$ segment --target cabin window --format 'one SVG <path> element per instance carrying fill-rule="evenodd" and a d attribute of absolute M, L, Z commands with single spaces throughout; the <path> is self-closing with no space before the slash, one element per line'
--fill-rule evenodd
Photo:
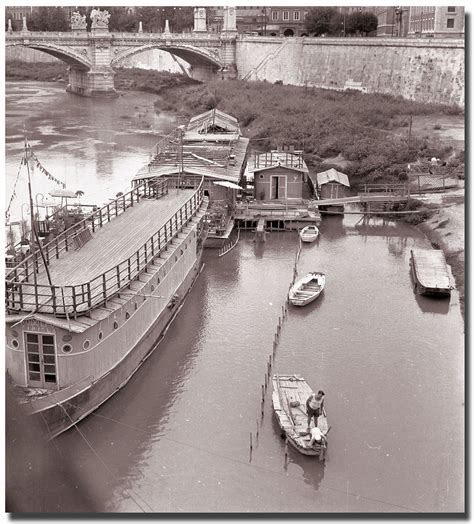
<path fill-rule="evenodd" d="M 138 308 L 138 304 L 139 303 L 135 302 L 134 306 L 135 312 Z"/>
<path fill-rule="evenodd" d="M 130 313 L 127 311 L 125 314 L 125 318 L 128 320 L 130 317 Z"/>
<path fill-rule="evenodd" d="M 177 262 L 178 258 L 177 254 L 175 257 L 175 262 Z"/>
<path fill-rule="evenodd" d="M 182 248 L 180 251 L 180 256 L 182 256 L 184 252 Z"/>
<path fill-rule="evenodd" d="M 62 351 L 65 353 L 71 353 L 72 351 L 72 346 L 70 344 L 66 344 L 62 346 Z"/>
<path fill-rule="evenodd" d="M 86 350 L 90 347 L 90 342 L 89 340 L 85 340 L 83 344 L 83 349 Z"/>
<path fill-rule="evenodd" d="M 12 345 L 14 348 L 18 348 L 19 346 L 19 342 L 18 340 L 14 338 L 13 340 L 12 338 Z"/>
<path fill-rule="evenodd" d="M 151 285 L 151 291 L 152 293 L 155 289 L 155 286 L 153 285 Z"/>
<path fill-rule="evenodd" d="M 103 332 L 101 330 L 98 335 L 98 339 L 99 341 L 102 340 L 103 336 Z"/>
<path fill-rule="evenodd" d="M 114 321 L 113 326 L 114 329 L 117 329 L 119 326 L 118 322 L 116 321 Z M 145 296 L 144 298 L 146 298 Z"/>
<path fill-rule="evenodd" d="M 259 176 L 260 179 L 263 179 L 264 177 L 263 173 L 262 175 L 261 173 Z"/>

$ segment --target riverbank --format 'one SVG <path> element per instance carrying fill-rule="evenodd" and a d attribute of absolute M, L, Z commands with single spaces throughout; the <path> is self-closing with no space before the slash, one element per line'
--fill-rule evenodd
<path fill-rule="evenodd" d="M 465 237 L 464 233 L 465 223 L 465 199 L 464 186 L 458 189 L 436 194 L 428 194 L 423 197 L 423 201 L 430 207 L 434 207 L 431 217 L 417 226 L 422 230 L 433 246 L 442 249 L 445 255 L 447 262 L 451 267 L 459 294 L 461 312 L 464 319 L 465 301 Z"/>

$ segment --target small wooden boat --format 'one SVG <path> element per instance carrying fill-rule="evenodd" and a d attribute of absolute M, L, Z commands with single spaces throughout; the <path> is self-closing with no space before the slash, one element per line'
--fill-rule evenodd
<path fill-rule="evenodd" d="M 415 289 L 419 294 L 431 296 L 446 297 L 450 296 L 452 287 L 449 271 L 445 260 L 444 253 L 440 250 L 427 250 L 423 251 L 419 250 L 415 253 L 412 249 L 410 259 L 412 275 L 415 283 Z"/>
<path fill-rule="evenodd" d="M 325 286 L 325 274 L 320 272 L 311 272 L 300 279 L 296 281 L 292 287 L 290 288 L 288 297 L 291 304 L 298 306 L 304 306 L 315 300 L 322 292 Z"/>
<path fill-rule="evenodd" d="M 319 456 L 320 460 L 324 460 L 327 449 L 327 437 L 325 443 L 321 444 L 316 443 L 310 446 L 311 435 L 307 430 L 307 422 L 306 401 L 313 392 L 311 388 L 307 383 L 304 378 L 299 375 L 289 375 L 279 374 L 272 377 L 273 386 L 272 399 L 274 411 L 280 426 L 289 444 L 303 454 L 313 456 Z M 326 412 L 323 406 L 323 414 L 317 418 L 317 426 L 324 435 L 328 434 L 329 430 Z M 314 428 L 314 420 L 311 421 L 310 429 Z"/>
<path fill-rule="evenodd" d="M 303 242 L 312 242 L 316 240 L 319 235 L 319 230 L 316 225 L 308 225 L 303 228 L 299 233 L 300 237 Z"/>

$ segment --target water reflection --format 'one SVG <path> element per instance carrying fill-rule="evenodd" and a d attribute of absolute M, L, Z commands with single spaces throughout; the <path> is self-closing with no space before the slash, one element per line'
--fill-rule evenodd
<path fill-rule="evenodd" d="M 450 309 L 450 298 L 448 297 L 439 298 L 435 297 L 429 297 L 421 295 L 415 291 L 414 292 L 415 298 L 418 306 L 424 313 L 447 314 Z"/>
<path fill-rule="evenodd" d="M 342 216 L 333 216 L 325 215 L 319 227 L 320 233 L 318 239 L 321 238 L 321 241 L 326 241 L 331 242 L 339 239 L 347 234 L 346 228 L 344 225 L 344 220 Z"/>

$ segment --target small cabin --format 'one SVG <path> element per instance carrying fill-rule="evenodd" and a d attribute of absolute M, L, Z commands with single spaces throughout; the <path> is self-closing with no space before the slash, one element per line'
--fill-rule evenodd
<path fill-rule="evenodd" d="M 285 150 L 275 150 L 267 153 L 256 154 L 254 158 L 253 167 L 248 167 L 248 172 L 253 174 L 254 186 L 254 197 L 259 201 L 291 200 L 300 201 L 305 198 L 308 198 L 307 191 L 308 169 L 303 159 L 303 151 Z"/>
<path fill-rule="evenodd" d="M 342 198 L 350 196 L 350 183 L 347 175 L 332 168 L 331 169 L 310 176 L 314 191 L 315 191 L 321 200 Z"/>

